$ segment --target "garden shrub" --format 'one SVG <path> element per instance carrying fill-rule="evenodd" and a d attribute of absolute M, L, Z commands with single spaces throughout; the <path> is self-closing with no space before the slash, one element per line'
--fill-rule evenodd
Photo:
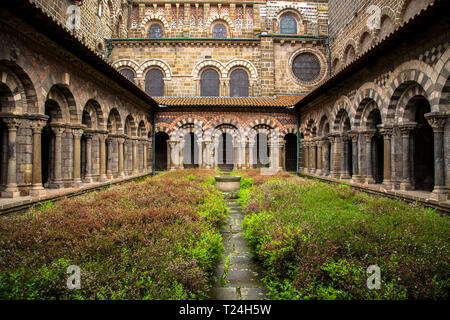
<path fill-rule="evenodd" d="M 246 216 L 243 221 L 244 235 L 265 270 L 265 282 L 270 291 L 270 297 L 276 299 L 448 299 L 449 287 L 450 254 L 449 250 L 450 226 L 448 217 L 438 217 L 434 210 L 381 197 L 374 197 L 354 190 L 346 186 L 337 186 L 295 177 L 281 179 L 275 176 L 241 192 L 243 207 Z M 371 265 L 378 265 L 381 271 L 381 289 L 368 290 L 367 285 L 367 268 Z"/>
<path fill-rule="evenodd" d="M 46 205 L 31 210 L 23 216 L 7 218 L 0 220 L 0 299 L 206 299 L 215 262 L 224 249 L 219 231 L 219 225 L 225 221 L 228 210 L 223 203 L 221 194 L 211 184 L 211 177 L 215 171 L 197 170 L 185 170 L 165 173 L 139 182 L 133 182 Z M 68 276 L 67 267 L 71 265 L 79 266 L 81 270 L 81 290 L 68 290 L 66 283 Z"/>

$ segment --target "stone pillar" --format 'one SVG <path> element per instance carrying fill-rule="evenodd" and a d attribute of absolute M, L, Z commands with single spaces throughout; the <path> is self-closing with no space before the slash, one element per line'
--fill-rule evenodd
<path fill-rule="evenodd" d="M 100 174 L 99 181 L 104 183 L 107 179 L 106 170 L 106 163 L 107 159 L 106 150 L 106 140 L 108 136 L 107 132 L 102 132 L 99 134 L 100 152 Z"/>
<path fill-rule="evenodd" d="M 147 156 L 148 142 L 148 138 L 147 140 L 146 138 L 142 140 L 143 152 L 143 166 L 142 170 L 143 172 L 147 172 L 147 160 L 148 154 Z"/>
<path fill-rule="evenodd" d="M 135 137 L 132 141 L 132 154 L 133 158 L 132 163 L 132 174 L 134 175 L 138 173 L 137 160 L 137 145 L 138 141 Z"/>
<path fill-rule="evenodd" d="M 41 136 L 42 130 L 46 123 L 48 116 L 46 116 L 39 119 L 33 119 L 31 122 L 31 126 L 33 134 L 33 148 L 32 171 L 32 184 L 30 192 L 30 196 L 39 196 L 45 193 L 42 183 L 42 179 L 41 146 Z"/>
<path fill-rule="evenodd" d="M 323 173 L 323 153 L 322 146 L 323 144 L 321 139 L 316 142 L 317 150 L 317 167 L 316 174 L 318 175 L 322 175 Z"/>
<path fill-rule="evenodd" d="M 306 173 L 310 173 L 310 146 L 309 148 L 310 143 L 309 141 L 305 141 L 304 145 L 305 147 L 305 171 Z"/>
<path fill-rule="evenodd" d="M 342 140 L 340 136 L 336 135 L 334 136 L 333 155 L 333 172 L 332 177 L 335 178 L 340 178 L 341 165 L 342 157 Z"/>
<path fill-rule="evenodd" d="M 112 151 L 113 145 L 112 147 L 113 142 L 113 138 L 112 136 L 108 136 L 106 140 L 106 143 L 108 147 L 108 153 L 106 159 L 108 164 L 106 173 L 107 179 L 113 179 L 113 172 L 112 168 L 113 160 L 113 149 Z"/>
<path fill-rule="evenodd" d="M 387 127 L 379 125 L 380 132 L 383 137 L 383 152 L 384 156 L 383 165 L 383 183 L 386 189 L 392 189 L 391 172 L 392 171 L 391 166 L 392 161 L 391 160 L 392 154 L 391 149 L 392 151 L 391 144 L 391 138 L 393 134 L 393 127 Z"/>
<path fill-rule="evenodd" d="M 120 137 L 117 139 L 118 143 L 118 176 L 122 178 L 125 177 L 124 168 L 124 144 L 125 140 L 124 137 Z"/>
<path fill-rule="evenodd" d="M 204 152 L 201 153 L 200 156 L 204 156 L 204 160 L 203 161 L 205 168 L 210 169 L 211 167 L 210 150 L 211 140 L 205 140 L 204 143 L 205 145 Z"/>
<path fill-rule="evenodd" d="M 446 174 L 444 158 L 445 154 L 444 152 L 445 148 L 444 143 L 444 130 L 448 116 L 449 115 L 444 114 L 434 113 L 428 113 L 424 115 L 428 121 L 433 129 L 434 135 L 434 157 L 435 161 L 434 168 L 434 188 L 431 197 L 431 199 L 438 201 L 444 201 L 448 199 L 448 192 L 447 187 L 445 182 L 447 173 Z"/>
<path fill-rule="evenodd" d="M 368 184 L 375 184 L 375 181 L 372 174 L 372 139 L 376 132 L 375 130 L 370 130 L 372 131 L 368 131 L 364 132 L 365 142 L 366 163 L 366 176 L 365 183 Z"/>
<path fill-rule="evenodd" d="M 255 162 L 254 155 L 255 143 L 254 141 L 250 141 L 248 145 L 249 147 L 249 169 L 253 169 L 254 167 Z"/>
<path fill-rule="evenodd" d="M 352 143 L 352 175 L 351 179 L 353 183 L 358 183 L 361 176 L 359 172 L 360 169 L 358 163 L 359 159 L 358 154 L 358 140 L 359 134 L 355 132 L 352 132 L 350 136 Z"/>
<path fill-rule="evenodd" d="M 351 178 L 349 174 L 350 165 L 349 160 L 349 148 L 348 143 L 350 139 L 349 135 L 344 135 L 342 138 L 342 148 L 341 169 L 341 173 L 340 178 L 343 179 L 349 179 Z"/>
<path fill-rule="evenodd" d="M 60 188 L 63 186 L 62 177 L 62 134 L 65 129 L 63 123 L 54 123 L 50 125 L 52 130 L 55 136 L 54 154 L 53 175 L 53 179 L 50 185 L 52 189 L 53 188 Z"/>
<path fill-rule="evenodd" d="M 171 140 L 169 140 L 168 143 L 168 158 L 167 156 L 168 168 L 170 170 L 175 170 L 176 161 L 174 158 L 174 152 L 176 147 L 177 141 Z"/>
<path fill-rule="evenodd" d="M 403 160 L 402 181 L 399 188 L 402 190 L 411 190 L 413 187 L 411 177 L 411 150 L 410 146 L 411 140 L 411 133 L 414 129 L 416 127 L 416 123 L 410 123 L 406 124 L 403 124 L 400 128 L 401 133 L 402 137 L 402 148 Z"/>
<path fill-rule="evenodd" d="M 84 183 L 91 183 L 93 182 L 92 173 L 92 144 L 93 132 L 87 132 L 85 131 L 84 135 L 86 139 L 86 169 L 85 176 L 83 180 Z"/>
<path fill-rule="evenodd" d="M 335 140 L 336 140 L 334 135 L 328 135 L 328 138 L 330 142 L 331 148 L 329 149 L 332 149 L 328 152 L 329 154 L 330 160 L 329 177 L 335 177 L 334 168 L 334 163 L 335 159 L 334 158 Z M 328 163 L 327 164 L 328 166 Z"/>
<path fill-rule="evenodd" d="M 21 122 L 21 118 L 12 117 L 2 118 L 8 129 L 8 164 L 6 186 L 5 190 L 1 193 L 2 197 L 9 198 L 15 198 L 20 196 L 20 192 L 17 187 L 16 160 L 17 160 L 16 147 L 17 130 Z"/>
<path fill-rule="evenodd" d="M 323 139 L 322 142 L 322 173 L 324 176 L 328 176 L 330 174 L 329 157 L 330 157 L 328 145 L 329 141 L 328 139 Z"/>
<path fill-rule="evenodd" d="M 73 176 L 73 186 L 76 187 L 80 186 L 82 184 L 81 177 L 81 137 L 83 133 L 83 129 L 81 128 L 72 128 L 72 132 L 74 140 L 74 156 L 73 171 L 74 169 Z M 56 153 L 56 149 L 55 147 L 55 151 Z"/>
<path fill-rule="evenodd" d="M 284 170 L 285 168 L 285 141 L 280 139 L 278 142 L 278 155 L 279 161 L 278 166 L 278 170 Z M 275 169 L 277 169 L 276 167 Z"/>

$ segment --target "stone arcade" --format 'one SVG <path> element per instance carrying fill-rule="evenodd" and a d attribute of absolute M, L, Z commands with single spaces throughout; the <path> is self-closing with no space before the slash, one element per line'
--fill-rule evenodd
<path fill-rule="evenodd" d="M 269 166 L 354 185 L 360 188 L 449 207 L 450 173 L 450 130 L 449 126 L 450 56 L 446 1 L 417 0 L 325 1 L 161 1 L 89 0 L 81 1 L 20 0 L 2 4 L 0 28 L 0 207 L 25 199 L 43 199 L 61 193 L 150 174 L 154 171 L 196 167 L 228 170 Z M 81 9 L 81 29 L 67 30 L 68 7 L 75 4 Z M 373 30 L 367 27 L 369 4 L 381 8 L 380 25 Z"/>

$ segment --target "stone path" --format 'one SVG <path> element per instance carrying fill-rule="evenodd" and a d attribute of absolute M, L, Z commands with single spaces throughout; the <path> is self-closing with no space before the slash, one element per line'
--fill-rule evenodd
<path fill-rule="evenodd" d="M 222 228 L 221 232 L 225 249 L 224 253 L 221 260 L 216 268 L 214 286 L 210 293 L 212 300 L 264 300 L 266 291 L 264 284 L 260 280 L 261 273 L 258 265 L 253 261 L 251 253 L 246 240 L 243 236 L 242 229 L 242 225 L 243 215 L 238 202 L 234 199 L 226 200 L 227 205 L 230 209 L 230 213 L 227 223 Z"/>

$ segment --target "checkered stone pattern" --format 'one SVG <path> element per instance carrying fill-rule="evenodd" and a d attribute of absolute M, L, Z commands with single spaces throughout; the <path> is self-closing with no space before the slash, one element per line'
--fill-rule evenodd
<path fill-rule="evenodd" d="M 431 66 L 435 65 L 438 61 L 447 48 L 449 44 L 441 44 L 431 49 L 420 55 L 419 56 L 419 60 L 422 61 Z"/>

